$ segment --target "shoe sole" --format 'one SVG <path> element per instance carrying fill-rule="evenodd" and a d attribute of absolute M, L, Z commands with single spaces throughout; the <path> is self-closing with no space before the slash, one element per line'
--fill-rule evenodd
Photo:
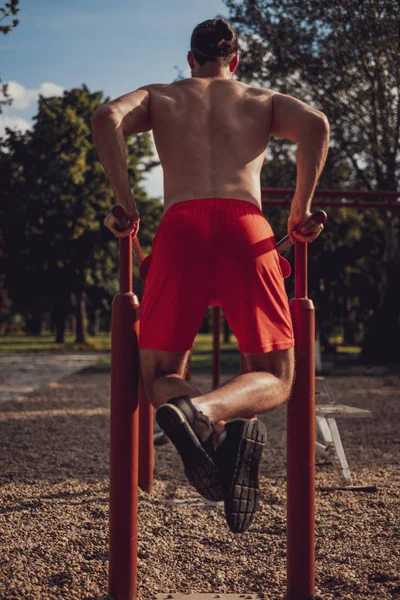
<path fill-rule="evenodd" d="M 244 427 L 238 449 L 236 465 L 230 488 L 229 493 L 225 499 L 225 513 L 228 526 L 233 533 L 243 533 L 247 530 L 251 523 L 258 506 L 259 499 L 258 476 L 259 465 L 263 449 L 266 439 L 266 431 L 264 426 L 259 420 L 250 420 Z"/>
<path fill-rule="evenodd" d="M 173 443 L 180 454 L 184 464 L 185 474 L 191 484 L 204 498 L 214 501 L 219 501 L 223 500 L 223 492 L 218 469 L 210 456 L 203 447 L 200 441 L 185 417 L 178 408 L 170 404 L 166 404 L 159 408 L 156 414 L 156 418 L 157 422 Z"/>

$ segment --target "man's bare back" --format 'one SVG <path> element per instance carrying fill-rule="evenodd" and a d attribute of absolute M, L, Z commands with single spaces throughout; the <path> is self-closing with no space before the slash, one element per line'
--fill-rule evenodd
<path fill-rule="evenodd" d="M 273 95 L 272 90 L 253 88 L 238 81 L 208 78 L 192 78 L 165 85 L 151 85 L 147 87 L 149 92 L 150 120 L 156 146 L 164 174 L 164 202 L 165 210 L 175 203 L 196 198 L 225 197 L 249 201 L 261 207 L 260 173 L 263 165 L 270 132 L 272 109 L 271 99 Z"/>
<path fill-rule="evenodd" d="M 239 60 L 236 53 L 226 63 L 207 61 L 202 66 L 196 62 L 193 53 L 188 52 L 188 61 L 192 71 L 191 78 L 169 84 L 151 84 L 120 97 L 98 108 L 93 119 L 93 133 L 96 147 L 118 203 L 124 206 L 133 225 L 125 232 L 119 232 L 111 213 L 104 221 L 117 237 L 137 232 L 140 218 L 127 173 L 125 137 L 152 130 L 164 175 L 164 210 L 179 202 L 205 198 L 228 198 L 248 201 L 261 208 L 260 173 L 263 165 L 270 134 L 298 143 L 297 156 L 297 181 L 288 224 L 288 233 L 292 239 L 309 242 L 316 238 L 324 226 L 304 237 L 294 229 L 309 215 L 313 192 L 327 155 L 329 135 L 329 125 L 323 113 L 297 99 L 266 88 L 256 88 L 232 79 Z"/>

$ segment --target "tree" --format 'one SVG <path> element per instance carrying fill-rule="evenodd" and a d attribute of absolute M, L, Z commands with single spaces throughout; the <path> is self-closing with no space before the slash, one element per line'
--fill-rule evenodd
<path fill-rule="evenodd" d="M 87 298 L 97 309 L 100 302 L 99 295 L 103 291 L 104 298 L 109 299 L 116 290 L 116 264 L 117 244 L 114 237 L 103 225 L 102 221 L 113 203 L 112 193 L 92 142 L 90 123 L 94 111 L 103 101 L 103 94 L 99 92 L 91 93 L 86 86 L 64 92 L 63 97 L 41 98 L 33 130 L 24 134 L 9 131 L 3 146 L 0 175 L 5 184 L 0 197 L 0 214 L 7 257 L 6 282 L 15 308 L 31 316 L 36 313 L 38 319 L 52 306 L 57 342 L 63 342 L 65 322 L 71 310 L 75 311 L 77 327 L 76 336 L 77 343 L 85 340 L 85 306 Z M 151 244 L 162 210 L 160 202 L 148 200 L 141 187 L 144 174 L 153 164 L 149 135 L 128 139 L 128 171 L 142 216 L 141 239 L 145 246 Z"/>
<path fill-rule="evenodd" d="M 10 0 L 2 7 L 0 7 L 0 13 L 3 15 L 0 19 L 0 32 L 4 35 L 8 34 L 9 32 L 19 24 L 19 20 L 14 18 L 18 14 L 19 10 L 18 6 L 19 4 L 19 0 Z M 2 25 L 1 23 L 6 19 L 6 24 Z M 7 22 L 10 18 L 12 22 Z"/>
<path fill-rule="evenodd" d="M 19 11 L 19 0 L 9 0 L 4 6 L 0 7 L 0 14 L 2 15 L 0 18 L 0 32 L 4 35 L 8 34 L 11 30 L 17 26 L 19 22 L 19 20 L 15 18 Z M 0 101 L 0 115 L 2 111 L 2 107 L 11 105 L 12 101 L 8 94 L 8 84 L 1 84 L 1 78 L 0 80 L 1 87 L 0 87 L 2 98 Z M 5 24 L 2 24 L 5 19 Z"/>
<path fill-rule="evenodd" d="M 245 0 L 239 3 L 234 0 L 224 0 L 230 11 L 231 20 L 240 34 L 242 51 L 238 72 L 240 78 L 248 83 L 263 85 L 295 96 L 315 106 L 327 114 L 331 125 L 331 139 L 330 160 L 321 179 L 321 188 L 336 183 L 340 187 L 380 191 L 395 190 L 400 173 L 400 93 L 399 38 L 400 4 L 393 2 L 340 0 L 324 3 L 319 0 L 300 2 L 296 0 Z M 384 246 L 381 257 L 380 282 L 373 282 L 381 291 L 374 294 L 364 346 L 364 355 L 370 360 L 384 362 L 395 359 L 400 361 L 400 348 L 397 341 L 400 334 L 400 272 L 399 221 L 398 214 L 388 211 L 380 216 L 384 225 Z M 277 156 L 280 148 L 285 148 L 285 141 L 270 151 Z M 332 170 L 335 163 L 336 175 Z"/>

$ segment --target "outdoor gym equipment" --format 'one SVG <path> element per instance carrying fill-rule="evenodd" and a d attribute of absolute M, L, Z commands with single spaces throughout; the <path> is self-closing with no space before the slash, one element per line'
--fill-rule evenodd
<path fill-rule="evenodd" d="M 119 292 L 114 299 L 112 307 L 110 480 L 109 594 L 115 600 L 137 600 L 137 549 L 138 487 L 151 493 L 153 478 L 153 412 L 140 384 L 138 343 L 140 302 L 133 292 L 132 257 L 133 250 L 140 263 L 144 258 L 138 240 L 129 236 L 120 239 Z M 288 600 L 311 600 L 314 594 L 314 506 L 315 386 L 314 343 L 315 318 L 313 302 L 307 297 L 307 243 L 295 242 L 295 297 L 290 304 L 296 342 L 296 379 L 291 400 L 288 404 L 287 487 L 287 583 Z M 326 220 L 326 214 L 319 210 L 303 223 L 299 230 L 306 232 Z M 123 231 L 129 223 L 122 206 L 114 206 L 112 211 Z M 286 246 L 292 242 L 284 237 L 279 248 Z"/>

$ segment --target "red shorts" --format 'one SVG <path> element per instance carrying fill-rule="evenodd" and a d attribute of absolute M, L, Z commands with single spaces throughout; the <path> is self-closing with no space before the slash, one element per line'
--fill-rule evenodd
<path fill-rule="evenodd" d="M 171 206 L 164 214 L 155 236 L 151 253 L 142 264 L 142 272 L 148 267 L 142 304 L 139 347 L 178 353 L 190 350 L 208 306 L 220 306 L 238 342 L 239 351 L 249 353 L 262 353 L 294 347 L 293 330 L 284 280 L 290 273 L 289 263 L 278 254 L 272 229 L 259 208 L 249 201 L 221 198 L 182 201 Z"/>

